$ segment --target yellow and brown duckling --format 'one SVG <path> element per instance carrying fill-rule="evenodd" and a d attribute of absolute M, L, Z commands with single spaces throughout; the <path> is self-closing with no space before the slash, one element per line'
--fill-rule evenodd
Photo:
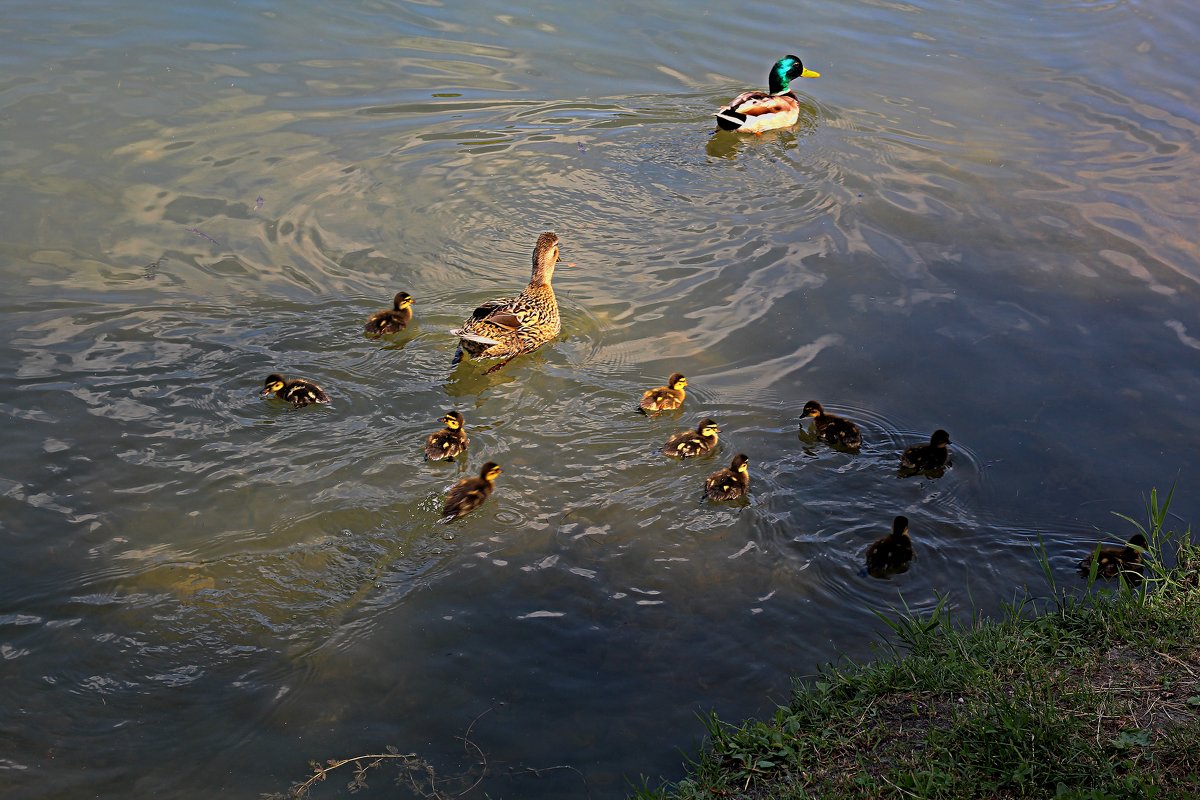
<path fill-rule="evenodd" d="M 494 480 L 502 471 L 501 467 L 494 462 L 489 461 L 482 466 L 478 477 L 463 478 L 451 487 L 445 500 L 441 522 L 448 523 L 480 507 L 492 492 L 494 488 Z"/>
<path fill-rule="evenodd" d="M 1096 563 L 1096 575 L 1101 578 L 1112 579 L 1122 574 L 1129 583 L 1137 585 L 1142 579 L 1142 554 L 1148 547 L 1148 541 L 1141 532 L 1129 539 L 1125 547 L 1101 547 L 1078 563 L 1079 575 L 1086 577 L 1090 575 L 1093 563 Z"/>
<path fill-rule="evenodd" d="M 401 291 L 394 296 L 393 308 L 380 311 L 373 314 L 368 318 L 364 326 L 364 333 L 371 338 L 378 338 L 384 335 L 394 334 L 403 331 L 412 319 L 413 313 L 412 308 L 413 298 L 406 292 Z"/>
<path fill-rule="evenodd" d="M 437 420 L 445 424 L 444 428 L 428 436 L 425 446 L 425 460 L 444 461 L 452 461 L 459 455 L 466 451 L 469 445 L 469 439 L 464 430 L 464 419 L 460 412 L 450 411 Z"/>
<path fill-rule="evenodd" d="M 788 127 L 796 124 L 799 118 L 800 102 L 790 88 L 790 82 L 798 78 L 819 78 L 820 73 L 805 68 L 797 56 L 787 55 L 774 64 L 769 74 L 768 92 L 748 91 L 739 95 L 716 113 L 717 125 L 720 130 L 759 134 L 766 130 Z"/>
<path fill-rule="evenodd" d="M 695 430 L 680 432 L 670 437 L 662 449 L 662 453 L 670 457 L 685 458 L 705 455 L 714 451 L 718 443 L 719 428 L 716 422 L 710 418 L 705 418 L 700 422 Z"/>
<path fill-rule="evenodd" d="M 328 395 L 314 382 L 300 378 L 286 380 L 281 374 L 273 373 L 266 378 L 264 387 L 260 394 L 266 396 L 273 395 L 298 407 L 306 406 L 310 404 L 326 404 L 330 402 Z"/>
<path fill-rule="evenodd" d="M 533 254 L 533 267 L 530 282 L 518 296 L 491 300 L 478 307 L 461 327 L 452 331 L 460 340 L 453 362 L 457 366 L 465 352 L 473 358 L 505 360 L 488 371 L 498 369 L 516 356 L 531 352 L 560 335 L 561 325 L 558 304 L 551 283 L 555 267 L 560 259 L 558 236 L 547 231 L 539 236 Z"/>
<path fill-rule="evenodd" d="M 895 516 L 891 533 L 878 539 L 867 548 L 865 555 L 867 573 L 874 577 L 883 577 L 906 570 L 913 557 L 913 547 L 909 532 L 909 520 L 904 516 Z"/>
<path fill-rule="evenodd" d="M 719 502 L 744 498 L 748 492 L 749 483 L 748 458 L 745 454 L 738 454 L 732 461 L 729 467 L 721 469 L 713 473 L 705 481 L 705 497 L 712 501 Z"/>
<path fill-rule="evenodd" d="M 679 409 L 682 405 L 686 397 L 685 388 L 688 384 L 687 378 L 680 373 L 673 373 L 667 380 L 666 385 L 645 391 L 639 403 L 639 410 L 648 415 Z"/>
<path fill-rule="evenodd" d="M 860 430 L 855 423 L 845 418 L 825 412 L 821 404 L 814 400 L 809 400 L 802 409 L 802 419 L 810 417 L 814 418 L 814 431 L 828 444 L 849 449 L 857 449 L 861 447 L 862 441 Z"/>
<path fill-rule="evenodd" d="M 948 446 L 951 442 L 949 434 L 945 430 L 939 429 L 932 434 L 928 444 L 909 447 L 903 451 L 900 465 L 902 470 L 929 472 L 941 470 L 950 465 Z"/>

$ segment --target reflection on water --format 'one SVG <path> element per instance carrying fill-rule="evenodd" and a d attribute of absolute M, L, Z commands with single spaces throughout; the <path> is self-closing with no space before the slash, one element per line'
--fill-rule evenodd
<path fill-rule="evenodd" d="M 467 768 L 460 740 L 467 728 L 492 765 L 479 789 L 494 795 L 621 797 L 636 774 L 672 776 L 701 733 L 693 713 L 713 707 L 730 718 L 765 711 L 787 694 L 789 678 L 842 655 L 866 656 L 882 631 L 874 608 L 993 610 L 1025 589 L 1046 591 L 1032 548 L 1041 543 L 1062 582 L 1099 537 L 1128 538 L 1112 511 L 1136 513 L 1138 492 L 1179 479 L 1175 510 L 1188 518 L 1195 457 L 1196 246 L 1195 19 L 1170 7 L 1067 3 L 1029 15 L 1003 6 L 928 8 L 876 2 L 806 9 L 802 39 L 755 2 L 702 14 L 673 1 L 626 9 L 620 25 L 591 5 L 537 13 L 525 7 L 382 3 L 362 7 L 205 5 L 168 12 L 128 0 L 99 15 L 22 3 L 10 10 L 0 117 L 0 272 L 7 280 L 0 395 L 7 458 L 0 470 L 2 700 L 0 778 L 16 797 L 184 796 L 279 791 L 307 774 L 307 761 L 395 747 L 427 756 L 445 775 Z M 566 264 L 555 273 L 564 336 L 496 373 L 450 367 L 454 327 L 480 302 L 524 285 L 531 235 L 557 231 Z M 714 135 L 711 113 L 786 52 L 798 52 L 824 76 L 805 88 L 801 125 L 761 136 Z M 505 467 L 490 502 L 457 524 L 437 526 L 445 487 L 492 458 Z M 864 552 L 898 514 L 910 518 L 915 557 L 908 571 L 877 581 L 861 574 Z M 862 426 L 861 452 L 838 452 L 806 433 L 799 413 L 815 397 Z M 437 417 L 452 407 L 467 417 L 471 454 L 459 464 L 425 464 L 420 453 Z M 899 452 L 943 426 L 954 434 L 953 467 L 937 478 L 898 473 Z M 702 503 L 703 478 L 741 451 L 751 458 L 751 498 L 746 505 Z M 720 422 L 721 448 L 710 457 L 668 464 L 660 444 L 704 415 Z M 331 407 L 292 408 L 257 396 L 273 371 L 315 379 L 332 395 Z M 414 324 L 400 337 L 365 340 L 362 321 L 402 289 L 416 297 Z M 638 396 L 676 370 L 690 378 L 686 408 L 650 419 L 634 411 Z"/>

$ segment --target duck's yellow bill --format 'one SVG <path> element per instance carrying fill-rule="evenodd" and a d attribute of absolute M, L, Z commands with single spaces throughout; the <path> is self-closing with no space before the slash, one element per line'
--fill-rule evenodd
<path fill-rule="evenodd" d="M 806 78 L 820 78 L 820 73 L 816 71 L 804 68 L 802 72 L 801 77 Z"/>

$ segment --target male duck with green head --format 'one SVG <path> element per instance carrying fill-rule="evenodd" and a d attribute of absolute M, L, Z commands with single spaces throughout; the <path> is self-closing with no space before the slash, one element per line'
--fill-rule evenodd
<path fill-rule="evenodd" d="M 805 68 L 798 56 L 788 55 L 775 63 L 769 74 L 769 91 L 765 93 L 760 91 L 744 92 L 716 113 L 718 127 L 722 130 L 760 134 L 766 130 L 793 126 L 799 120 L 800 102 L 790 89 L 790 82 L 797 78 L 819 78 L 821 73 Z"/>

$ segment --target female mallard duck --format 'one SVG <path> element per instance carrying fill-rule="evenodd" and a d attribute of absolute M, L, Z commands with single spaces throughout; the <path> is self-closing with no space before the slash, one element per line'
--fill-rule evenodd
<path fill-rule="evenodd" d="M 686 397 L 685 388 L 688 384 L 686 377 L 679 373 L 673 373 L 668 379 L 666 385 L 645 391 L 639 403 L 639 409 L 646 414 L 652 414 L 679 409 L 682 405 Z"/>
<path fill-rule="evenodd" d="M 425 446 L 425 460 L 436 460 L 453 461 L 455 457 L 466 451 L 469 444 L 468 437 L 463 429 L 464 419 L 458 411 L 450 411 L 437 420 L 445 424 L 445 428 L 428 436 Z"/>
<path fill-rule="evenodd" d="M 558 237 L 552 232 L 540 234 L 533 253 L 533 268 L 530 283 L 517 297 L 494 299 L 479 306 L 460 328 L 451 332 L 461 339 L 453 361 L 456 366 L 465 352 L 474 358 L 504 358 L 503 362 L 490 370 L 499 369 L 515 356 L 531 352 L 557 336 L 561 328 L 558 306 L 551 282 L 559 254 Z"/>
<path fill-rule="evenodd" d="M 799 58 L 794 55 L 788 55 L 775 63 L 769 74 L 769 92 L 749 91 L 741 94 L 716 113 L 717 123 L 721 130 L 760 134 L 766 130 L 793 126 L 799 120 L 800 102 L 790 89 L 790 82 L 797 78 L 819 78 L 820 73 L 804 68 Z"/>
<path fill-rule="evenodd" d="M 444 523 L 448 523 L 474 510 L 483 504 L 494 489 L 494 480 L 502 471 L 501 467 L 494 462 L 489 461 L 483 465 L 478 477 L 463 478 L 451 487 L 447 495 L 443 509 L 443 516 L 440 521 Z"/>
<path fill-rule="evenodd" d="M 296 408 L 312 404 L 325 404 L 330 402 L 328 395 L 316 384 L 308 380 L 299 378 L 288 381 L 282 375 L 274 373 L 266 377 L 264 389 L 259 393 L 265 397 L 273 394 L 280 399 L 292 403 Z"/>
<path fill-rule="evenodd" d="M 406 292 L 401 291 L 395 295 L 392 309 L 382 310 L 371 315 L 367 320 L 364 326 L 364 333 L 372 338 L 378 338 L 384 335 L 397 333 L 404 330 L 412 319 L 412 308 L 413 298 Z"/>
<path fill-rule="evenodd" d="M 716 422 L 710 418 L 705 418 L 698 425 L 695 431 L 684 431 L 671 436 L 662 449 L 662 453 L 671 457 L 684 458 L 705 455 L 713 451 L 717 445 L 719 428 Z"/>
<path fill-rule="evenodd" d="M 901 457 L 901 468 L 905 470 L 928 472 L 940 470 L 949 465 L 949 455 L 948 446 L 951 442 L 949 434 L 944 430 L 938 429 L 932 435 L 928 444 L 909 447 L 903 453 Z"/>
<path fill-rule="evenodd" d="M 862 443 L 861 433 L 857 425 L 853 422 L 837 415 L 826 413 L 820 403 L 814 400 L 809 400 L 802 409 L 802 418 L 814 417 L 814 431 L 829 444 L 850 449 L 858 449 Z"/>
<path fill-rule="evenodd" d="M 1134 586 L 1142 580 L 1142 552 L 1148 548 L 1148 542 L 1144 534 L 1138 533 L 1129 539 L 1125 547 L 1101 547 L 1097 546 L 1097 550 L 1079 562 L 1078 566 L 1079 574 L 1085 577 L 1090 575 L 1094 563 L 1097 576 L 1110 579 L 1121 575 Z"/>
<path fill-rule="evenodd" d="M 913 557 L 913 549 L 909 531 L 909 520 L 904 516 L 896 516 L 893 522 L 892 533 L 880 538 L 869 546 L 865 554 L 866 567 L 869 574 L 875 577 L 885 577 L 889 574 L 905 570 Z"/>
<path fill-rule="evenodd" d="M 749 485 L 748 458 L 745 454 L 738 454 L 731 462 L 730 467 L 721 469 L 713 473 L 705 481 L 705 496 L 710 500 L 718 502 L 742 498 L 747 494 Z"/>

